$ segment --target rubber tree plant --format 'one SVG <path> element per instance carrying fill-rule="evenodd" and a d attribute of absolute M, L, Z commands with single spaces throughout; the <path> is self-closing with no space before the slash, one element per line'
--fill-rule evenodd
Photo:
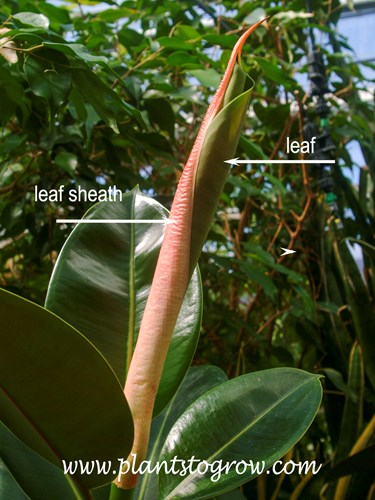
<path fill-rule="evenodd" d="M 161 204 L 143 194 L 136 188 L 124 195 L 122 201 L 98 203 L 85 214 L 86 219 L 165 219 L 166 224 L 78 224 L 64 245 L 52 274 L 44 308 L 4 290 L 0 290 L 1 329 L 0 374 L 0 456 L 6 468 L 1 471 L 2 490 L 7 497 L 40 499 L 107 498 L 208 498 L 235 488 L 267 469 L 299 440 L 311 424 L 321 401 L 321 386 L 318 376 L 293 368 L 278 368 L 248 374 L 229 380 L 221 370 L 211 366 L 189 367 L 199 335 L 202 306 L 201 280 L 196 265 L 229 169 L 225 161 L 234 155 L 243 124 L 251 92 L 251 81 L 242 69 L 239 58 L 245 41 L 262 20 L 244 33 L 235 46 L 222 81 L 208 109 L 180 180 L 170 214 Z M 20 31 L 6 31 L 7 55 L 14 50 Z M 52 50 L 69 53 L 64 43 L 42 42 Z M 192 459 L 204 464 L 204 470 L 186 466 Z M 150 470 L 161 463 L 179 465 L 175 468 L 161 467 L 159 473 Z M 242 470 L 229 466 L 241 462 Z M 74 53 L 82 55 L 82 50 L 75 46 Z M 224 474 L 219 468 L 227 466 Z"/>

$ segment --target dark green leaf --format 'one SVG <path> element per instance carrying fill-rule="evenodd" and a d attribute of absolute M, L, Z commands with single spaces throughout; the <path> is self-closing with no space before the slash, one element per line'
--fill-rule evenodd
<path fill-rule="evenodd" d="M 56 156 L 54 161 L 56 165 L 57 165 L 68 173 L 69 175 L 74 176 L 78 163 L 77 157 L 75 154 L 67 152 L 68 151 L 61 151 Z"/>
<path fill-rule="evenodd" d="M 193 27 L 188 25 L 179 24 L 176 28 L 176 32 L 178 36 L 185 40 L 189 40 L 196 41 L 196 40 L 201 38 L 202 35 Z"/>
<path fill-rule="evenodd" d="M 30 500 L 25 494 L 20 488 L 0 458 L 0 498 L 10 498 L 13 500 Z"/>
<path fill-rule="evenodd" d="M 179 38 L 175 37 L 168 37 L 164 36 L 157 39 L 161 46 L 167 48 L 178 50 L 189 50 L 193 51 L 194 50 L 196 46 L 194 44 L 186 42 L 183 40 Z"/>
<path fill-rule="evenodd" d="M 318 310 L 326 312 L 337 315 L 338 313 L 338 309 L 339 309 L 337 305 L 333 303 L 327 302 L 317 302 L 317 306 Z"/>
<path fill-rule="evenodd" d="M 270 62 L 266 59 L 259 57 L 253 57 L 262 69 L 266 77 L 272 81 L 276 83 L 281 84 L 288 88 L 289 88 L 293 82 L 286 72 L 278 67 L 276 64 Z"/>
<path fill-rule="evenodd" d="M 373 458 L 375 453 L 375 445 L 372 445 L 338 463 L 330 470 L 328 472 L 325 479 L 328 482 L 334 481 L 342 477 L 353 475 L 355 473 L 361 473 L 367 470 L 371 471 L 373 476 L 375 473 L 375 467 Z"/>
<path fill-rule="evenodd" d="M 144 40 L 144 36 L 141 34 L 131 29 L 124 27 L 118 32 L 118 36 L 120 43 L 126 47 L 134 47 L 140 45 Z"/>
<path fill-rule="evenodd" d="M 38 5 L 38 9 L 49 18 L 51 22 L 55 22 L 58 25 L 71 23 L 71 19 L 69 13 L 67 9 L 62 7 L 60 8 L 45 2 L 40 2 Z"/>
<path fill-rule="evenodd" d="M 125 111 L 132 115 L 137 114 L 135 109 L 121 100 L 119 96 L 115 92 L 105 85 L 97 75 L 88 69 L 73 69 L 73 80 L 80 93 L 90 102 L 103 121 L 117 133 L 119 133 L 117 122 L 120 117 Z"/>
<path fill-rule="evenodd" d="M 189 70 L 189 72 L 192 76 L 196 77 L 201 84 L 206 87 L 212 87 L 217 88 L 220 82 L 221 78 L 221 77 L 217 71 L 212 68 L 209 68 L 204 70 L 200 69 L 194 70 Z"/>
<path fill-rule="evenodd" d="M 240 261 L 239 264 L 241 270 L 246 276 L 250 280 L 262 286 L 267 296 L 273 296 L 277 292 L 277 288 L 273 282 L 272 278 L 271 278 L 264 272 L 259 269 L 259 265 L 255 264 L 254 265 L 248 262 L 244 261 Z"/>
<path fill-rule="evenodd" d="M 343 241 L 341 245 L 335 245 L 335 256 L 345 288 L 347 299 L 350 307 L 354 325 L 362 351 L 363 355 L 365 370 L 374 388 L 375 386 L 375 345 L 372 338 L 368 334 L 369 330 L 371 332 L 375 330 L 375 319 L 373 305 L 369 290 L 361 274 L 357 264 L 350 250 L 346 241 Z"/>
<path fill-rule="evenodd" d="M 21 500 L 29 500 L 29 498 L 25 495 L 16 482 L 0 458 L 0 498 L 4 499 Z"/>
<path fill-rule="evenodd" d="M 204 36 L 204 40 L 207 40 L 210 44 L 214 44 L 219 45 L 225 48 L 232 49 L 239 38 L 235 35 L 224 35 L 212 34 L 208 34 Z"/>
<path fill-rule="evenodd" d="M 84 45 L 73 43 L 66 44 L 62 43 L 57 43 L 45 41 L 43 42 L 43 46 L 68 55 L 76 57 L 76 58 L 88 63 L 95 63 L 107 65 L 108 61 L 106 57 L 102 56 L 98 56 L 90 54 L 90 53 Z"/>
<path fill-rule="evenodd" d="M 131 415 L 121 387 L 113 372 L 102 356 L 86 338 L 64 321 L 45 309 L 0 288 L 0 311 L 2 326 L 0 332 L 1 347 L 0 356 L 0 420 L 23 442 L 58 467 L 62 467 L 61 460 L 112 460 L 116 462 L 118 457 L 126 456 L 130 450 L 133 438 L 133 428 Z M 78 477 L 79 481 L 89 487 L 99 486 L 111 480 L 111 476 L 105 476 L 94 473 Z"/>
<path fill-rule="evenodd" d="M 34 54 L 26 55 L 24 63 L 24 70 L 28 83 L 35 94 L 47 100 L 52 109 L 56 109 L 66 100 L 71 88 L 72 80 L 72 75 L 69 63 L 65 56 L 49 50 L 41 50 Z"/>
<path fill-rule="evenodd" d="M 330 381 L 338 390 L 343 392 L 344 394 L 348 394 L 348 388 L 345 382 L 344 381 L 341 373 L 331 368 L 325 368 L 323 371 L 325 375 Z"/>
<path fill-rule="evenodd" d="M 350 355 L 349 362 L 348 389 L 345 400 L 345 404 L 341 422 L 340 433 L 335 455 L 335 462 L 343 459 L 347 457 L 357 440 L 363 424 L 362 418 L 364 390 L 364 372 L 361 348 L 356 342 L 352 348 Z"/>
<path fill-rule="evenodd" d="M 151 121 L 155 123 L 163 130 L 167 132 L 173 141 L 174 135 L 174 128 L 175 122 L 173 109 L 169 103 L 166 99 L 146 99 L 145 102 L 145 107 L 147 110 Z"/>
<path fill-rule="evenodd" d="M 116 7 L 111 9 L 108 9 L 98 12 L 96 19 L 100 19 L 106 23 L 112 23 L 116 21 L 125 17 L 128 17 L 134 14 L 134 9 L 126 7 L 120 7 L 116 5 Z"/>
<path fill-rule="evenodd" d="M 197 65 L 199 59 L 195 56 L 182 51 L 176 51 L 169 55 L 167 59 L 167 63 L 171 66 L 178 66 L 185 67 L 188 65 Z"/>
<path fill-rule="evenodd" d="M 21 12 L 16 14 L 15 15 L 14 13 L 13 18 L 21 22 L 22 24 L 35 27 L 37 28 L 41 28 L 48 29 L 49 25 L 49 21 L 47 17 L 45 15 L 41 14 L 37 14 L 33 12 Z"/>
<path fill-rule="evenodd" d="M 152 280 L 164 232 L 164 224 L 81 224 L 74 229 L 64 247 L 56 264 L 47 294 L 46 307 L 65 319 L 82 332 L 101 351 L 115 371 L 120 381 L 124 383 Z M 155 413 L 159 413 L 175 392 L 184 376 L 193 355 L 200 330 L 201 310 L 201 299 L 200 280 L 197 270 L 186 295 L 172 339 L 156 401 Z M 167 211 L 159 203 L 142 195 L 136 189 L 122 196 L 124 201 L 98 203 L 87 214 L 87 218 L 110 219 L 166 219 Z M 74 307 L 77 303 L 81 304 L 79 310 Z"/>
<path fill-rule="evenodd" d="M 8 469 L 11 473 L 16 483 L 29 497 L 34 500 L 46 498 L 52 498 L 56 500 L 75 500 L 77 487 L 68 475 L 33 451 L 18 439 L 0 422 L 0 456 Z M 1 494 L 1 487 L 2 479 L 0 479 L 0 498 L 7 498 Z M 82 494 L 85 490 L 81 486 L 80 488 Z M 87 489 L 85 494 L 88 495 Z"/>
<path fill-rule="evenodd" d="M 186 467 L 192 457 L 200 461 L 205 460 L 212 468 L 206 466 L 207 472 L 198 473 L 194 467 L 192 471 L 185 470 L 185 475 L 160 473 L 160 496 L 165 500 L 180 498 L 199 500 L 232 489 L 258 475 L 259 471 L 252 471 L 244 462 L 258 465 L 265 470 L 286 453 L 303 435 L 310 425 L 319 407 L 322 395 L 321 385 L 318 377 L 296 369 L 286 368 L 275 368 L 238 377 L 222 384 L 207 392 L 199 398 L 188 408 L 171 429 L 160 458 L 168 463 L 175 457 L 185 461 Z M 246 469 L 243 474 L 236 474 L 234 466 L 219 478 L 218 467 L 234 461 L 242 464 L 241 470 Z M 182 471 L 180 462 L 176 469 Z"/>
<path fill-rule="evenodd" d="M 257 144 L 249 140 L 242 136 L 241 136 L 239 140 L 239 145 L 244 151 L 249 159 L 265 159 L 269 158 L 267 156 L 261 147 Z"/>

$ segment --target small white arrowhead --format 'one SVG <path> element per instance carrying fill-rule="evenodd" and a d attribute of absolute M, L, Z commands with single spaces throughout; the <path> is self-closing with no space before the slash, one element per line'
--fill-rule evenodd
<path fill-rule="evenodd" d="M 296 251 L 294 250 L 288 249 L 281 247 L 280 247 L 283 252 L 283 253 L 279 255 L 282 256 L 296 253 Z"/>
<path fill-rule="evenodd" d="M 176 222 L 172 219 L 165 219 L 165 223 L 166 225 L 173 224 Z"/>
<path fill-rule="evenodd" d="M 229 164 L 233 166 L 238 166 L 238 162 L 237 162 L 239 159 L 239 157 L 235 158 L 229 160 L 225 160 L 224 162 Z"/>

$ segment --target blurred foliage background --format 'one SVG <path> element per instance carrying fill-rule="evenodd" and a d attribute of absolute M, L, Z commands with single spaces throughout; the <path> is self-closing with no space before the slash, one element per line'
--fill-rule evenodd
<path fill-rule="evenodd" d="M 80 218 L 91 203 L 69 203 L 66 195 L 61 202 L 35 202 L 34 188 L 52 190 L 64 185 L 66 194 L 71 188 L 100 189 L 115 186 L 126 192 L 138 184 L 141 190 L 169 207 L 184 164 L 207 107 L 225 69 L 232 48 L 244 27 L 268 15 L 270 19 L 252 35 L 243 52 L 242 63 L 256 83 L 246 124 L 237 155 L 249 159 L 286 158 L 286 139 L 306 140 L 306 122 L 331 136 L 329 156 L 337 161 L 333 169 L 302 165 L 241 165 L 233 167 L 200 262 L 205 295 L 202 333 L 195 359 L 195 364 L 217 364 L 231 376 L 277 366 L 291 366 L 324 374 L 325 399 L 314 425 L 285 460 L 315 460 L 323 466 L 318 475 L 264 475 L 240 489 L 238 498 L 263 499 L 290 498 L 365 499 L 374 496 L 373 482 L 375 358 L 374 274 L 375 254 L 374 217 L 375 156 L 374 151 L 374 78 L 367 77 L 375 67 L 371 63 L 355 64 L 346 39 L 335 29 L 342 10 L 338 0 L 310 3 L 312 14 L 307 13 L 305 1 L 231 1 L 211 2 L 130 0 L 124 2 L 8 0 L 0 7 L 0 27 L 12 30 L 2 34 L 16 42 L 18 62 L 12 64 L 0 56 L 0 286 L 42 304 L 54 262 L 72 227 L 55 223 L 57 218 Z M 322 122 L 317 111 L 318 99 L 311 94 L 307 81 L 311 29 L 326 63 L 328 116 Z M 358 141 L 366 163 L 359 169 L 346 147 L 353 141 Z M 297 250 L 293 256 L 280 257 L 282 246 Z"/>

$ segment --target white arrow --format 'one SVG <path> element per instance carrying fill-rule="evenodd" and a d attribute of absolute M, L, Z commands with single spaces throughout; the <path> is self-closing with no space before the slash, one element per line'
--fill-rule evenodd
<path fill-rule="evenodd" d="M 169 219 L 138 219 L 140 220 L 134 219 L 57 219 L 56 221 L 57 223 L 74 224 L 88 223 L 91 224 L 96 223 L 107 224 L 105 223 L 112 224 L 162 224 L 173 224 L 175 220 Z"/>
<path fill-rule="evenodd" d="M 281 247 L 280 247 L 283 252 L 283 253 L 279 255 L 282 256 L 296 253 L 296 251 L 294 250 L 288 249 Z"/>
<path fill-rule="evenodd" d="M 241 160 L 238 158 L 234 158 L 229 160 L 225 160 L 224 162 L 234 166 L 238 166 L 240 164 L 335 164 L 335 160 L 284 160 L 280 159 L 274 160 Z"/>

